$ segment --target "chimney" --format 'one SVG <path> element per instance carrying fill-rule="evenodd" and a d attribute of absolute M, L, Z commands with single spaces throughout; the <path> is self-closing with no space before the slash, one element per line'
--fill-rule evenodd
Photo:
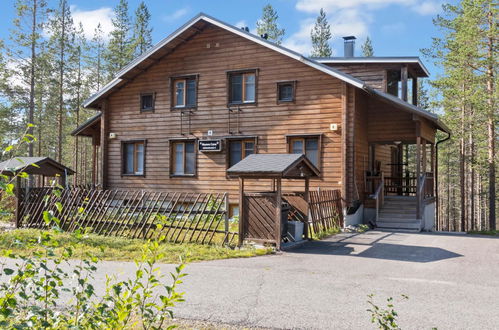
<path fill-rule="evenodd" d="M 354 36 L 345 36 L 347 37 L 343 37 L 344 41 L 344 57 L 350 58 L 348 57 L 354 57 L 354 50 L 356 37 Z"/>

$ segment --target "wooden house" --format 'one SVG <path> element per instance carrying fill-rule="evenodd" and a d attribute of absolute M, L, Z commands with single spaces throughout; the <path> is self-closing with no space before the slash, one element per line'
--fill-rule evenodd
<path fill-rule="evenodd" d="M 450 132 L 436 115 L 417 107 L 417 81 L 429 73 L 417 57 L 398 58 L 360 57 L 310 58 L 204 14 L 199 14 L 120 71 L 114 79 L 84 103 L 84 107 L 99 110 L 98 114 L 76 129 L 72 135 L 92 137 L 94 146 L 94 182 L 106 189 L 142 189 L 190 192 L 229 192 L 233 210 L 237 212 L 238 181 L 227 177 L 227 169 L 248 155 L 255 153 L 303 153 L 320 171 L 319 177 L 310 180 L 310 189 L 341 189 L 345 207 L 362 205 L 357 213 L 369 220 L 377 216 L 378 226 L 412 228 L 430 227 L 434 207 L 436 130 Z M 303 182 L 291 180 L 283 184 L 283 190 L 303 190 Z M 250 189 L 268 189 L 267 183 L 256 181 Z M 353 38 L 347 38 L 345 46 L 350 52 Z"/>

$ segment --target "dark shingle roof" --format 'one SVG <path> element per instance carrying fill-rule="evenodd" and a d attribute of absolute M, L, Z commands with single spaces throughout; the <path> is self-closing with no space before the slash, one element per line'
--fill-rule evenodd
<path fill-rule="evenodd" d="M 0 173 L 7 175 L 12 175 L 18 172 L 25 172 L 28 174 L 39 174 L 48 176 L 52 176 L 56 174 L 63 175 L 65 172 L 69 175 L 76 173 L 69 168 L 63 165 L 48 157 L 16 157 L 7 160 L 0 163 Z"/>
<path fill-rule="evenodd" d="M 280 176 L 285 177 L 287 173 L 304 163 L 311 173 L 312 173 L 316 176 L 319 172 L 304 155 L 300 154 L 252 154 L 230 168 L 226 171 L 230 176 L 247 175 L 255 175 L 259 174 L 263 176 L 267 175 L 270 176 Z"/>

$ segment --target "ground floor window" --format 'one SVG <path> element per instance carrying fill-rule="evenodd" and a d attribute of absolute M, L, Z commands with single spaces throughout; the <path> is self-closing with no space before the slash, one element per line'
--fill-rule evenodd
<path fill-rule="evenodd" d="M 228 168 L 236 164 L 243 159 L 248 156 L 252 154 L 256 153 L 256 138 L 248 138 L 250 139 L 232 140 L 228 140 Z"/>
<path fill-rule="evenodd" d="M 288 152 L 295 154 L 304 154 L 312 163 L 312 164 L 318 168 L 320 167 L 320 136 L 288 136 Z"/>
<path fill-rule="evenodd" d="M 194 140 L 189 140 L 185 141 L 172 141 L 170 147 L 170 157 L 171 161 L 170 168 L 170 174 L 173 176 L 194 176 L 196 173 L 196 145 Z"/>
<path fill-rule="evenodd" d="M 144 175 L 145 151 L 145 140 L 139 141 L 131 141 L 123 142 L 122 147 L 122 174 L 127 175 Z"/>

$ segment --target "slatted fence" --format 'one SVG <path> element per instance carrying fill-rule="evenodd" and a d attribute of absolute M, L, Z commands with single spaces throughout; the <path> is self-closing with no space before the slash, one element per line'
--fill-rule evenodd
<path fill-rule="evenodd" d="M 310 229 L 315 233 L 335 228 L 339 228 L 343 227 L 344 223 L 342 208 L 341 190 L 321 190 L 319 191 L 310 191 L 309 196 Z"/>
<path fill-rule="evenodd" d="M 59 219 L 61 228 L 66 231 L 72 232 L 78 229 L 86 229 L 97 234 L 111 236 L 119 236 L 128 238 L 151 239 L 165 236 L 168 241 L 175 242 L 189 242 L 205 244 L 225 244 L 232 245 L 237 242 L 238 224 L 230 221 L 228 217 L 228 197 L 226 193 L 213 194 L 209 193 L 188 193 L 174 192 L 109 190 L 88 189 L 78 187 L 59 190 L 51 188 L 42 188 L 24 189 L 20 191 L 20 203 L 17 215 L 19 227 L 44 229 L 53 225 L 45 221 L 43 215 L 44 211 L 49 211 Z"/>

